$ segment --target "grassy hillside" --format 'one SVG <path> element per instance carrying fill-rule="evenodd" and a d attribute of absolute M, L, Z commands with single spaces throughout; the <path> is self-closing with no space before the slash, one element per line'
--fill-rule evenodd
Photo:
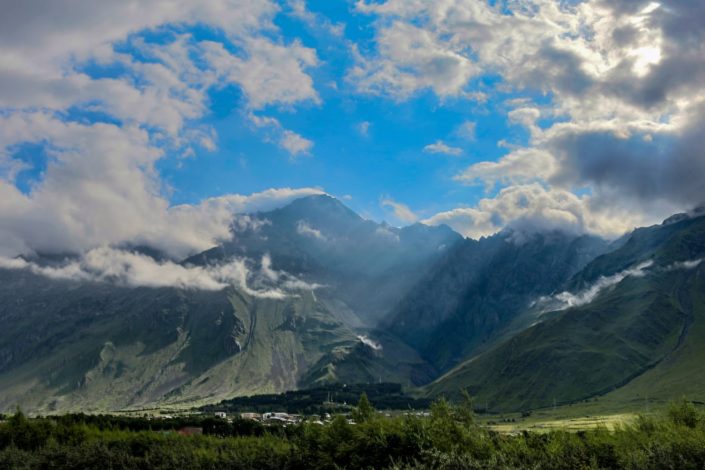
<path fill-rule="evenodd" d="M 44 307 L 43 311 L 27 310 L 25 321 L 7 321 L 13 330 L 4 330 L 3 335 L 36 336 L 37 349 L 33 352 L 9 349 L 18 342 L 3 338 L 3 351 L 9 358 L 0 374 L 0 408 L 9 409 L 18 403 L 29 409 L 112 409 L 161 402 L 201 401 L 257 392 L 277 392 L 296 387 L 299 377 L 331 347 L 358 342 L 353 332 L 330 315 L 309 292 L 281 301 L 244 296 L 236 291 L 212 293 L 181 291 L 173 289 L 116 289 L 101 293 L 99 285 L 92 287 L 98 291 L 84 294 L 103 308 L 75 314 L 83 294 L 67 295 L 66 306 Z M 50 319 L 60 317 L 64 311 L 69 312 L 59 320 L 64 328 L 53 332 Z M 43 303 L 55 299 L 51 292 Z M 42 286 L 45 280 L 35 280 Z M 38 325 L 33 334 L 32 324 Z M 81 286 L 79 292 L 89 287 Z"/>
<path fill-rule="evenodd" d="M 9 410 L 20 404 L 25 409 L 44 412 L 67 410 L 105 410 L 165 404 L 179 405 L 211 402 L 234 396 L 280 392 L 297 388 L 306 374 L 332 351 L 365 349 L 353 330 L 333 314 L 308 290 L 283 300 L 252 297 L 231 289 L 221 292 L 203 292 L 174 289 L 120 288 L 98 283 L 58 282 L 27 273 L 1 272 L 6 287 L 0 293 L 0 318 L 5 326 L 0 333 L 0 410 Z M 385 341 L 386 350 L 370 357 L 367 365 L 377 378 L 392 374 L 396 380 L 406 383 L 410 380 L 395 361 L 402 359 L 393 342 Z M 337 372 L 336 379 L 353 382 L 361 375 L 353 366 Z"/>
<path fill-rule="evenodd" d="M 355 383 L 359 384 L 376 383 L 383 381 L 401 383 L 408 385 L 419 385 L 428 383 L 436 377 L 438 373 L 434 368 L 420 357 L 417 352 L 394 336 L 381 330 L 375 330 L 369 334 L 377 349 L 358 341 L 354 346 L 344 346 L 336 348 L 326 354 L 306 373 L 301 382 L 302 386 L 310 387 L 333 383 Z"/>
<path fill-rule="evenodd" d="M 705 358 L 705 347 L 701 346 L 705 333 L 703 265 L 687 268 L 674 262 L 697 259 L 705 255 L 705 217 L 638 231 L 621 249 L 597 259 L 576 276 L 572 285 L 586 285 L 589 279 L 597 279 L 600 268 L 607 276 L 636 262 L 652 259 L 656 262 L 645 277 L 627 277 L 612 289 L 608 289 L 587 305 L 544 315 L 543 321 L 519 333 L 497 346 L 463 363 L 427 387 L 428 395 L 456 395 L 463 387 L 492 409 L 512 410 L 542 407 L 583 400 L 605 395 L 599 400 L 633 401 L 646 399 L 667 400 L 685 395 L 696 400 L 705 400 L 704 377 L 700 365 Z"/>
<path fill-rule="evenodd" d="M 701 268 L 692 274 L 678 294 L 682 296 L 682 301 L 686 310 L 691 316 L 680 345 L 653 368 L 628 383 L 624 386 L 606 395 L 603 400 L 622 403 L 649 404 L 662 404 L 674 398 L 684 397 L 692 401 L 705 402 L 705 369 L 702 364 L 705 359 L 705 270 Z"/>

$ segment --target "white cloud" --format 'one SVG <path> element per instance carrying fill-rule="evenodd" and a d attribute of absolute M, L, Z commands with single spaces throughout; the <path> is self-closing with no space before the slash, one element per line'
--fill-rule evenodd
<path fill-rule="evenodd" d="M 356 125 L 358 131 L 361 136 L 366 137 L 369 135 L 369 131 L 372 124 L 368 121 L 363 121 L 359 123 Z"/>
<path fill-rule="evenodd" d="M 463 151 L 461 148 L 449 146 L 442 141 L 440 139 L 434 143 L 425 146 L 423 150 L 427 153 L 442 154 L 450 155 L 455 156 L 461 155 Z"/>
<path fill-rule="evenodd" d="M 456 129 L 456 134 L 465 140 L 472 141 L 476 140 L 476 122 L 472 121 L 465 121 Z"/>
<path fill-rule="evenodd" d="M 327 37 L 340 38 L 344 35 L 345 25 L 344 23 L 334 23 L 329 19 L 323 15 L 312 12 L 306 8 L 306 2 L 303 0 L 288 0 L 286 4 L 290 7 L 292 16 L 304 22 L 306 26 L 315 31 L 322 31 L 327 33 Z"/>
<path fill-rule="evenodd" d="M 297 223 L 296 228 L 298 234 L 303 236 L 320 240 L 325 241 L 326 237 L 321 233 L 321 231 L 310 226 L 307 222 L 303 220 L 299 220 Z"/>
<path fill-rule="evenodd" d="M 176 137 L 187 120 L 201 117 L 206 110 L 207 90 L 225 77 L 242 87 L 254 108 L 274 103 L 288 105 L 304 100 L 318 100 L 310 78 L 302 69 L 317 64 L 315 52 L 298 44 L 281 45 L 259 33 L 275 31 L 272 21 L 279 7 L 266 0 L 255 5 L 239 0 L 209 0 L 198 5 L 185 1 L 133 1 L 105 3 L 59 0 L 41 7 L 41 15 L 32 1 L 24 3 L 5 15 L 0 32 L 0 60 L 5 64 L 0 74 L 0 105 L 17 109 L 38 107 L 60 111 L 76 105 L 98 109 L 123 120 L 160 127 Z M 210 58 L 219 46 L 223 51 L 223 44 L 206 41 L 198 43 L 186 33 L 167 44 L 146 43 L 139 37 L 128 39 L 129 35 L 167 24 L 192 24 L 201 23 L 220 29 L 248 55 L 247 59 L 212 61 L 209 69 L 195 64 L 193 57 Z M 114 78 L 91 78 L 79 68 L 84 61 L 94 61 L 101 65 L 115 65 L 126 69 L 127 75 Z M 118 53 L 113 50 L 113 43 L 127 40 L 147 61 L 124 52 Z"/>
<path fill-rule="evenodd" d="M 229 286 L 233 286 L 248 294 L 256 297 L 280 299 L 294 294 L 299 290 L 310 290 L 321 287 L 315 284 L 309 284 L 281 271 L 274 271 L 271 267 L 271 261 L 267 255 L 262 260 L 259 270 L 253 269 L 252 264 L 243 259 L 233 259 L 220 264 L 205 266 L 186 266 L 169 261 L 156 261 L 150 257 L 132 252 L 105 247 L 88 250 L 78 259 L 68 261 L 58 266 L 44 266 L 18 258 L 0 257 L 0 268 L 28 270 L 35 274 L 53 279 L 95 282 L 106 282 L 121 286 L 158 288 L 165 287 L 211 291 L 222 290 Z"/>
<path fill-rule="evenodd" d="M 536 181 L 547 180 L 557 172 L 557 163 L 554 157 L 548 152 L 535 148 L 519 148 L 496 161 L 485 161 L 474 164 L 455 176 L 456 180 L 469 184 L 484 183 L 488 191 L 494 188 L 496 184 L 523 184 Z"/>
<path fill-rule="evenodd" d="M 247 59 L 228 52 L 223 44 L 205 40 L 199 44 L 204 49 L 204 57 L 223 80 L 238 84 L 246 94 L 249 106 L 254 109 L 259 109 L 272 104 L 289 105 L 308 100 L 319 104 L 320 99 L 313 85 L 313 79 L 305 72 L 306 68 L 317 66 L 318 62 L 315 50 L 302 46 L 298 41 L 288 45 L 277 44 L 265 38 L 255 37 L 246 39 L 243 44 L 248 54 Z"/>
<path fill-rule="evenodd" d="M 284 130 L 280 144 L 280 146 L 289 152 L 293 158 L 302 155 L 306 155 L 310 154 L 310 151 L 313 146 L 313 142 L 290 130 Z"/>
<path fill-rule="evenodd" d="M 376 351 L 381 351 L 383 346 L 379 343 L 375 341 L 364 335 L 358 335 L 357 337 L 360 342 L 366 346 Z"/>
<path fill-rule="evenodd" d="M 541 312 L 558 311 L 574 307 L 578 307 L 592 303 L 598 296 L 629 277 L 643 277 L 652 272 L 682 270 L 690 270 L 695 268 L 703 262 L 703 258 L 678 262 L 675 262 L 665 267 L 655 267 L 653 260 L 648 260 L 641 263 L 636 266 L 624 270 L 609 276 L 602 276 L 589 286 L 581 291 L 574 293 L 566 291 L 550 296 L 542 296 L 531 306 L 538 308 Z"/>
<path fill-rule="evenodd" d="M 163 153 L 152 145 L 147 132 L 135 127 L 121 127 L 110 124 L 90 124 L 66 123 L 44 113 L 16 113 L 10 116 L 0 117 L 0 140 L 8 147 L 20 142 L 53 142 L 47 150 L 51 156 L 41 181 L 37 183 L 29 194 L 23 194 L 12 184 L 0 179 L 0 232 L 4 235 L 0 241 L 0 253 L 10 256 L 34 251 L 47 252 L 79 252 L 104 245 L 126 243 L 145 244 L 162 250 L 176 258 L 213 246 L 217 241 L 230 237 L 230 227 L 235 213 L 244 212 L 257 207 L 269 207 L 289 201 L 294 197 L 322 192 L 315 188 L 271 190 L 249 196 L 231 195 L 205 200 L 196 205 L 171 206 L 162 194 L 160 182 L 153 167 Z"/>
<path fill-rule="evenodd" d="M 276 142 L 278 146 L 284 149 L 290 154 L 291 158 L 295 158 L 301 156 L 310 155 L 310 151 L 314 145 L 314 142 L 290 130 L 283 128 L 280 122 L 276 118 L 264 116 L 260 116 L 253 113 L 249 113 L 248 118 L 256 127 L 264 129 L 268 134 L 267 140 Z"/>
<path fill-rule="evenodd" d="M 699 266 L 705 259 L 701 258 L 700 259 L 688 260 L 679 262 L 675 262 L 665 268 L 669 271 L 674 270 L 690 270 L 695 268 Z"/>
<path fill-rule="evenodd" d="M 402 222 L 406 223 L 410 223 L 414 222 L 418 220 L 418 216 L 407 206 L 401 203 L 395 201 L 390 198 L 385 198 L 381 200 L 380 205 L 384 208 L 392 209 L 391 210 L 395 218 Z"/>
<path fill-rule="evenodd" d="M 446 224 L 463 235 L 475 239 L 495 233 L 506 227 L 525 233 L 531 233 L 547 230 L 558 230 L 574 234 L 594 233 L 609 237 L 616 237 L 638 225 L 642 220 L 640 214 L 607 208 L 603 210 L 595 210 L 591 207 L 592 201 L 589 195 L 577 196 L 569 191 L 545 187 L 537 183 L 514 185 L 500 190 L 496 197 L 481 199 L 475 207 L 458 208 L 437 214 L 422 221 L 424 224 L 435 225 Z"/>
<path fill-rule="evenodd" d="M 420 28 L 410 22 L 394 21 L 386 27 L 378 31 L 377 42 L 380 55 L 369 60 L 358 54 L 357 65 L 349 72 L 349 79 L 354 82 L 360 91 L 371 93 L 385 93 L 400 99 L 406 98 L 420 89 L 429 88 L 440 96 L 456 96 L 462 93 L 463 88 L 470 78 L 478 73 L 478 69 L 463 49 L 453 47 L 426 29 Z M 358 3 L 358 8 L 364 7 L 363 3 Z"/>
<path fill-rule="evenodd" d="M 125 243 L 147 244 L 178 258 L 209 247 L 230 234 L 234 208 L 247 207 L 248 196 L 228 195 L 192 205 L 170 206 L 167 197 L 170 190 L 160 178 L 155 164 L 161 159 L 195 155 L 194 147 L 214 151 L 218 137 L 213 129 L 197 122 L 209 110 L 208 90 L 227 82 L 237 85 L 245 94 L 247 111 L 272 106 L 291 107 L 302 102 L 321 102 L 306 69 L 318 66 L 316 53 L 295 40 L 285 44 L 273 20 L 280 8 L 271 1 L 209 0 L 197 3 L 183 0 L 101 2 L 57 0 L 48 4 L 30 1 L 15 5 L 0 18 L 0 186 L 0 254 L 9 255 L 37 251 L 78 253 L 101 246 Z M 15 146 L 26 143 L 42 145 L 48 157 L 47 168 L 26 195 L 13 185 L 21 166 L 13 157 Z M 156 44 L 139 33 L 175 25 L 177 31 L 196 23 L 222 32 L 220 42 L 198 40 L 191 34 L 177 32 Z M 308 152 L 314 143 L 278 125 L 274 142 L 296 156 Z M 253 200 L 287 200 L 291 194 L 310 194 L 315 189 L 285 190 L 252 195 Z M 66 109 L 101 113 L 107 122 L 68 121 Z M 103 67 L 121 71 L 108 78 L 90 76 L 86 70 Z M 128 46 L 115 50 L 117 42 Z"/>
<path fill-rule="evenodd" d="M 527 145 L 506 144 L 513 150 L 499 161 L 477 162 L 458 176 L 465 183 L 484 183 L 488 191 L 496 186 L 526 185 L 537 181 L 546 187 L 592 195 L 586 208 L 594 219 L 604 219 L 604 213 L 629 214 L 628 222 L 654 223 L 673 211 L 687 209 L 704 202 L 700 189 L 705 171 L 695 143 L 705 127 L 701 114 L 705 104 L 705 50 L 699 46 L 705 39 L 705 11 L 698 2 L 663 1 L 607 2 L 603 0 L 564 2 L 549 0 L 530 0 L 515 2 L 472 2 L 461 0 L 418 1 L 390 0 L 379 2 L 358 1 L 357 10 L 375 17 L 376 36 L 372 48 L 356 51 L 356 63 L 347 76 L 362 92 L 372 92 L 398 100 L 429 89 L 443 101 L 450 96 L 466 97 L 477 90 L 471 80 L 478 76 L 501 76 L 502 82 L 491 92 L 497 95 L 510 92 L 519 98 L 506 101 L 508 122 L 526 127 L 531 135 Z M 540 106 L 531 99 L 538 91 L 551 99 Z M 628 224 L 609 223 L 605 233 Z M 453 71 L 453 79 L 440 79 L 444 72 Z"/>
<path fill-rule="evenodd" d="M 565 291 L 550 297 L 541 297 L 536 304 L 543 312 L 564 310 L 569 308 L 582 306 L 591 303 L 602 293 L 606 290 L 618 284 L 628 277 L 644 277 L 647 273 L 647 269 L 651 268 L 654 264 L 652 260 L 648 260 L 634 267 L 619 272 L 610 276 L 602 276 L 587 288 L 575 294 Z"/>

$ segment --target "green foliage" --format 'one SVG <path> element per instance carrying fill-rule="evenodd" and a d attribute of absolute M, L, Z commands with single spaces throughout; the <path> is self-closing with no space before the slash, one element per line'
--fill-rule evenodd
<path fill-rule="evenodd" d="M 696 427 L 700 418 L 698 413 L 693 404 L 683 399 L 680 401 L 671 403 L 668 410 L 668 416 L 674 424 L 685 426 L 692 428 Z"/>
<path fill-rule="evenodd" d="M 375 413 L 375 409 L 371 404 L 366 394 L 363 392 L 361 395 L 356 408 L 352 412 L 352 417 L 355 421 L 360 423 L 368 421 L 374 417 Z"/>
<path fill-rule="evenodd" d="M 555 431 L 544 433 L 525 432 L 514 435 L 501 434 L 482 428 L 471 417 L 472 404 L 468 396 L 465 404 L 454 405 L 442 399 L 434 403 L 429 417 L 410 415 L 388 417 L 375 413 L 370 403 L 362 396 L 357 408 L 359 421 L 352 425 L 344 415 L 338 415 L 327 425 L 308 423 L 287 427 L 253 427 L 244 431 L 244 423 L 196 417 L 185 420 L 150 420 L 143 418 L 75 415 L 31 419 L 18 412 L 0 425 L 0 468 L 19 469 L 69 468 L 152 469 L 182 468 L 197 469 L 336 469 L 340 468 L 447 469 L 511 469 L 521 468 L 544 469 L 620 469 L 703 468 L 705 464 L 705 424 L 699 411 L 686 401 L 674 403 L 663 417 L 640 417 L 634 424 L 611 431 L 604 429 L 577 432 Z M 169 430 L 168 426 L 180 426 L 185 424 L 202 426 L 205 435 L 183 436 Z"/>
<path fill-rule="evenodd" d="M 574 293 L 586 289 L 602 276 L 610 276 L 646 261 L 654 262 L 648 276 L 626 278 L 612 289 L 605 290 L 590 303 L 559 312 L 545 312 L 529 309 L 523 313 L 528 320 L 477 355 L 471 355 L 452 370 L 425 387 L 428 396 L 457 396 L 457 390 L 467 389 L 491 410 L 518 411 L 573 403 L 606 395 L 613 401 L 629 406 L 637 400 L 648 403 L 644 398 L 663 403 L 684 394 L 691 400 L 705 401 L 705 374 L 701 365 L 705 350 L 705 264 L 689 269 L 662 269 L 681 261 L 699 259 L 705 256 L 705 216 L 675 223 L 638 229 L 617 249 L 596 258 L 561 288 Z M 484 316 L 489 315 L 484 304 L 478 303 Z M 478 322 L 468 321 L 473 329 Z"/>

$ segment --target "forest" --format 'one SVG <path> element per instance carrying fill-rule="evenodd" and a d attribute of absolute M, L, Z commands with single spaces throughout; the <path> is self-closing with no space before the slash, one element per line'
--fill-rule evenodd
<path fill-rule="evenodd" d="M 337 415 L 326 425 L 309 422 L 288 426 L 266 426 L 256 422 L 236 419 L 231 422 L 211 417 L 195 416 L 170 420 L 80 414 L 29 418 L 19 411 L 0 422 L 0 469 L 74 468 L 79 469 L 146 469 L 179 468 L 202 469 L 334 469 L 342 468 L 436 469 L 508 469 L 513 468 L 550 469 L 663 469 L 702 469 L 705 465 L 705 415 L 687 401 L 674 402 L 661 414 L 638 417 L 633 423 L 610 430 L 604 428 L 575 432 L 566 431 L 499 433 L 480 425 L 475 418 L 471 402 L 452 404 L 442 399 L 433 403 L 428 417 L 412 414 L 389 416 L 378 413 L 364 394 L 349 415 Z M 186 436 L 175 431 L 184 426 L 199 426 L 203 434 Z"/>

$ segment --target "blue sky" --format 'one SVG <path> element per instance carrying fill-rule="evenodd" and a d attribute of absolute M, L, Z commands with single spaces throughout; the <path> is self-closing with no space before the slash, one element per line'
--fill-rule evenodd
<path fill-rule="evenodd" d="M 218 84 L 207 92 L 208 109 L 198 120 L 198 125 L 212 128 L 217 135 L 217 150 L 197 149 L 194 154 L 184 159 L 177 149 L 164 148 L 168 155 L 156 164 L 172 204 L 195 204 L 203 199 L 230 193 L 254 193 L 274 187 L 318 187 L 345 200 L 346 204 L 368 217 L 397 224 L 406 224 L 380 205 L 380 200 L 391 199 L 407 205 L 421 217 L 462 206 L 472 206 L 486 194 L 481 184 L 469 185 L 454 181 L 453 177 L 472 163 L 497 159 L 509 151 L 498 143 L 527 144 L 528 134 L 522 127 L 508 123 L 506 100 L 522 96 L 546 99 L 534 93 L 498 92 L 495 88 L 502 78 L 490 74 L 478 77 L 464 88 L 467 92 L 480 91 L 487 95 L 484 100 L 449 97 L 440 98 L 428 89 L 403 100 L 358 92 L 348 80 L 347 73 L 355 62 L 350 52 L 351 44 L 362 49 L 374 49 L 376 16 L 357 13 L 350 2 L 317 2 L 307 3 L 307 10 L 327 22 L 342 25 L 340 36 L 296 17 L 285 3 L 274 19 L 277 40 L 286 44 L 296 41 L 316 51 L 320 64 L 307 70 L 321 99 L 320 103 L 304 103 L 295 107 L 273 104 L 257 111 L 258 115 L 277 118 L 283 126 L 314 142 L 312 149 L 304 155 L 294 156 L 271 141 L 267 131 L 253 126 L 246 113 L 246 98 L 236 84 Z M 235 53 L 239 51 L 223 32 L 205 25 L 167 25 L 132 34 L 126 40 L 116 42 L 115 49 L 147 63 L 153 58 L 144 56 L 134 43 L 164 46 L 184 34 L 192 35 L 194 41 L 207 40 L 220 41 Z M 25 192 L 31 191 L 31 181 L 41 180 L 47 157 L 42 145 L 19 146 L 13 157 L 29 164 L 18 176 L 17 186 Z M 118 64 L 81 63 L 79 69 L 94 79 L 134 77 L 127 68 Z M 84 122 L 120 122 L 107 113 L 92 113 L 78 107 L 65 113 L 68 119 Z M 463 151 L 456 155 L 434 154 L 423 150 L 438 140 Z M 472 135 L 464 135 L 463 128 L 468 122 L 475 126 Z"/>
<path fill-rule="evenodd" d="M 130 241 L 156 245 L 177 257 L 202 249 L 227 236 L 233 213 L 274 207 L 323 189 L 366 217 L 402 226 L 415 221 L 447 225 L 474 239 L 509 227 L 516 230 L 556 229 L 614 237 L 635 226 L 657 222 L 671 213 L 701 205 L 705 163 L 696 143 L 703 127 L 705 71 L 693 59 L 703 54 L 691 38 L 705 36 L 697 21 L 702 9 L 673 1 L 639 1 L 620 6 L 600 0 L 566 2 L 549 0 L 329 1 L 280 0 L 130 1 L 111 4 L 58 0 L 40 8 L 31 3 L 19 5 L 0 20 L 0 215 L 1 255 L 33 251 L 77 251 Z"/>
<path fill-rule="evenodd" d="M 456 98 L 440 99 L 431 92 L 425 91 L 403 101 L 358 93 L 345 77 L 353 64 L 349 42 L 367 48 L 374 37 L 374 17 L 351 12 L 350 5 L 344 2 L 314 2 L 307 4 L 310 12 L 324 16 L 333 23 L 345 23 L 344 35 L 340 37 L 310 26 L 283 11 L 274 19 L 285 42 L 299 40 L 305 46 L 316 50 L 321 65 L 308 71 L 321 98 L 320 104 L 308 103 L 292 108 L 273 105 L 257 113 L 278 119 L 283 126 L 313 141 L 314 145 L 309 154 L 292 158 L 287 151 L 266 140 L 266 132 L 254 128 L 242 111 L 244 99 L 237 86 L 231 85 L 209 92 L 210 110 L 200 121 L 217 130 L 218 149 L 212 152 L 201 150 L 191 159 L 166 159 L 159 164 L 163 177 L 174 189 L 172 203 L 195 203 L 204 198 L 233 192 L 250 193 L 273 187 L 299 187 L 318 186 L 339 197 L 350 196 L 344 201 L 356 210 L 377 220 L 386 219 L 393 223 L 405 222 L 396 219 L 380 206 L 380 200 L 390 198 L 403 202 L 423 216 L 465 205 L 474 205 L 484 192 L 481 185 L 467 185 L 454 181 L 453 177 L 473 162 L 496 159 L 508 150 L 497 145 L 502 140 L 524 145 L 528 139 L 525 130 L 506 122 L 505 93 L 493 93 L 492 85 L 485 85 L 482 78 L 466 88 L 486 91 L 493 95 L 485 102 Z M 461 155 L 429 154 L 422 149 L 439 140 L 463 150 Z M 475 138 L 461 135 L 462 126 L 469 121 L 476 124 Z M 188 29 L 197 36 L 214 37 L 211 31 Z"/>

